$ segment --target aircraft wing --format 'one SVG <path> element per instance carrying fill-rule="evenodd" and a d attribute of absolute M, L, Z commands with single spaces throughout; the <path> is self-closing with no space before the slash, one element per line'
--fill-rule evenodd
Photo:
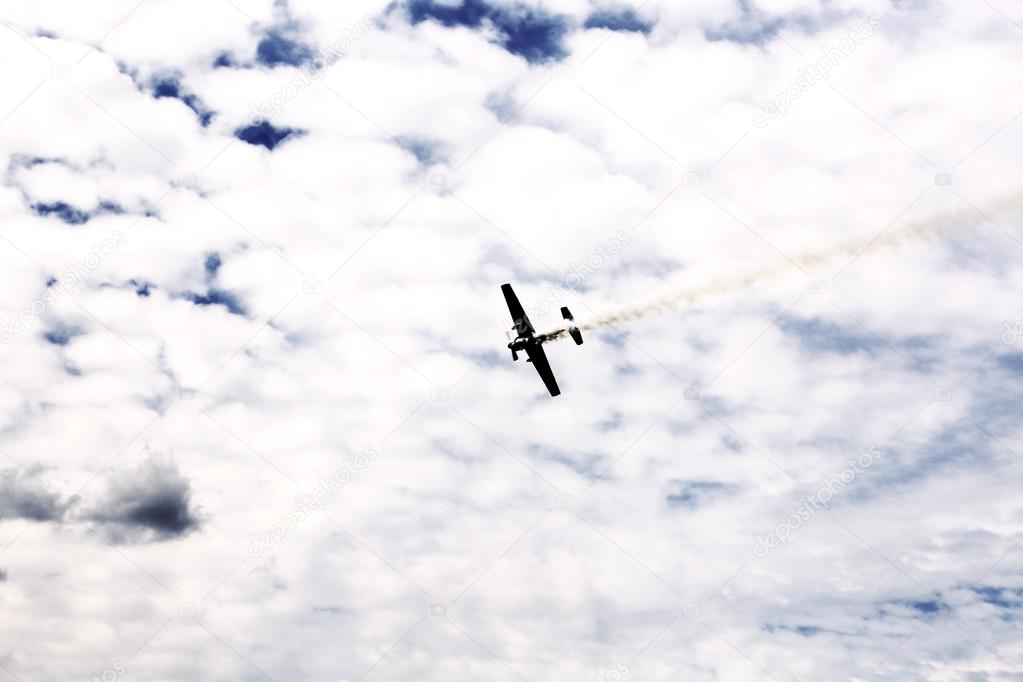
<path fill-rule="evenodd" d="M 526 351 L 530 361 L 540 376 L 552 397 L 561 394 L 555 378 L 553 372 L 541 345 L 538 344 L 533 346 L 527 347 Z"/>
<path fill-rule="evenodd" d="M 503 293 L 517 332 L 520 337 L 530 335 L 534 330 L 524 310 L 510 284 L 506 283 L 501 288 Z"/>

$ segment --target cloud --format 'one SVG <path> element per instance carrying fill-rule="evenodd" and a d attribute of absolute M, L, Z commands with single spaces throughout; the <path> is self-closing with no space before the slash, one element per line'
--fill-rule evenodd
<path fill-rule="evenodd" d="M 84 520 L 98 525 L 109 541 L 116 543 L 139 543 L 172 540 L 182 538 L 199 529 L 200 521 L 192 501 L 192 485 L 179 471 L 171 460 L 153 455 L 134 469 L 109 474 L 106 492 L 95 501 L 90 509 L 81 515 Z"/>
<path fill-rule="evenodd" d="M 89 678 L 129 653 L 138 679 L 359 678 L 587 679 L 628 668 L 627 679 L 1011 679 L 1019 655 L 1023 468 L 1020 202 L 1019 152 L 1023 144 L 1019 30 L 984 3 L 784 0 L 651 0 L 645 4 L 555 0 L 401 3 L 379 0 L 266 2 L 5 3 L 0 58 L 11 64 L 0 99 L 0 363 L 0 457 L 44 464 L 33 476 L 5 473 L 0 559 L 19 587 L 0 621 L 1 664 L 22 680 Z M 580 322 L 608 321 L 581 346 L 552 344 L 547 352 L 564 394 L 551 401 L 528 366 L 512 363 L 501 334 L 511 324 L 498 285 L 512 281 L 539 330 L 562 324 L 557 309 L 568 305 Z M 344 461 L 371 445 L 380 455 L 296 528 L 281 522 Z M 806 501 L 866 451 L 880 456 L 805 518 Z M 91 635 L 48 650 L 54 622 Z M 287 536 L 255 557 L 246 546 L 269 527 Z M 756 538 L 785 527 L 788 541 L 756 557 Z M 760 128 L 757 105 L 786 103 Z M 844 48 L 873 15 L 878 30 Z M 201 629 L 181 603 L 204 604 Z"/>
<path fill-rule="evenodd" d="M 64 512 L 57 495 L 49 492 L 31 475 L 15 467 L 0 470 L 0 521 L 10 519 L 19 519 L 42 522 L 49 521 L 60 521 Z"/>

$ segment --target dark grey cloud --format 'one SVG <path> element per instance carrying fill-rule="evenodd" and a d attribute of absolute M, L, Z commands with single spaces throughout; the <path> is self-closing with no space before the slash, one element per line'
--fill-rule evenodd
<path fill-rule="evenodd" d="M 171 460 L 156 456 L 152 456 L 139 467 L 111 475 L 106 492 L 82 518 L 87 521 L 97 524 L 109 541 L 116 543 L 137 543 L 169 540 L 182 537 L 198 529 L 200 522 L 191 499 L 191 485 Z"/>
<path fill-rule="evenodd" d="M 36 521 L 56 521 L 61 519 L 64 511 L 57 495 L 51 493 L 29 474 L 17 468 L 8 468 L 0 472 L 0 520 L 11 519 L 22 519 Z"/>

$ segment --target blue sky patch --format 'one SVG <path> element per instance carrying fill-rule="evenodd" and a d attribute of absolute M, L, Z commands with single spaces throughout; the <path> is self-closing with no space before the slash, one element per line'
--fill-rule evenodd
<path fill-rule="evenodd" d="M 709 42 L 724 41 L 762 46 L 775 39 L 783 29 L 794 27 L 807 34 L 812 34 L 819 31 L 823 25 L 848 18 L 849 14 L 825 6 L 823 17 L 800 13 L 790 13 L 780 17 L 776 16 L 770 17 L 755 8 L 750 0 L 738 0 L 742 15 L 739 19 L 705 31 L 704 36 Z"/>
<path fill-rule="evenodd" d="M 211 288 L 204 294 L 192 292 L 186 292 L 183 297 L 196 305 L 203 306 L 222 306 L 232 314 L 244 316 L 246 312 L 244 307 L 238 298 L 232 293 L 228 291 L 216 288 Z"/>
<path fill-rule="evenodd" d="M 461 26 L 479 30 L 487 21 L 499 31 L 500 37 L 497 41 L 503 48 L 512 54 L 522 57 L 532 64 L 543 63 L 562 58 L 568 54 L 561 41 L 568 30 L 567 22 L 563 17 L 522 6 L 511 7 L 493 6 L 481 0 L 466 0 L 456 7 L 431 0 L 411 0 L 407 5 L 409 20 L 414 25 L 427 21 L 433 21 L 447 27 Z"/>
<path fill-rule="evenodd" d="M 908 600 L 894 600 L 888 603 L 893 605 L 909 609 L 923 617 L 932 617 L 951 612 L 951 606 L 939 597 L 931 598 L 932 599 Z M 883 608 L 881 611 L 887 613 Z"/>
<path fill-rule="evenodd" d="M 212 252 L 206 255 L 204 263 L 204 270 L 208 281 L 214 279 L 217 275 L 219 270 L 222 265 L 222 260 L 218 252 Z"/>
<path fill-rule="evenodd" d="M 227 52 L 222 52 L 216 56 L 213 62 L 213 68 L 234 68 L 238 65 L 231 54 Z"/>
<path fill-rule="evenodd" d="M 736 21 L 705 31 L 705 37 L 709 42 L 724 41 L 762 46 L 777 35 L 786 23 L 785 19 L 779 18 L 765 19 L 763 14 L 753 7 L 750 0 L 737 0 L 743 15 Z"/>
<path fill-rule="evenodd" d="M 436 142 L 431 141 L 419 138 L 405 137 L 400 136 L 395 139 L 401 148 L 415 156 L 417 162 L 425 166 L 431 165 L 443 160 L 440 151 L 440 145 Z"/>
<path fill-rule="evenodd" d="M 78 225 L 85 224 L 92 217 L 89 213 L 76 208 L 64 202 L 61 201 L 48 203 L 37 203 L 31 206 L 38 216 L 48 216 L 52 215 L 64 222 L 71 225 Z"/>
<path fill-rule="evenodd" d="M 531 457 L 544 459 L 555 462 L 567 467 L 576 473 L 590 480 L 596 479 L 600 471 L 598 465 L 602 463 L 603 457 L 597 453 L 589 453 L 575 452 L 539 443 L 531 443 L 528 447 L 528 452 Z"/>
<path fill-rule="evenodd" d="M 196 115 L 202 127 L 207 127 L 216 113 L 204 104 L 196 95 L 185 91 L 182 87 L 179 76 L 169 74 L 165 74 L 153 77 L 151 86 L 154 97 L 158 99 L 171 98 L 179 100 Z"/>
<path fill-rule="evenodd" d="M 671 482 L 675 491 L 666 495 L 666 500 L 670 506 L 694 509 L 716 497 L 730 492 L 735 488 L 729 484 L 713 481 L 689 480 L 691 481 L 675 480 Z"/>
<path fill-rule="evenodd" d="M 784 632 L 792 632 L 804 638 L 811 638 L 825 631 L 822 627 L 807 625 L 799 625 L 793 626 L 777 624 L 765 624 L 762 629 L 772 634 L 779 631 Z"/>
<path fill-rule="evenodd" d="M 68 165 L 67 161 L 59 157 L 49 157 L 13 154 L 10 163 L 11 167 L 20 168 L 31 168 L 38 165 L 48 164 L 52 163 L 55 164 Z"/>
<path fill-rule="evenodd" d="M 628 338 L 628 331 L 615 329 L 611 331 L 606 331 L 599 333 L 598 337 L 601 342 L 605 343 L 618 350 L 624 349 Z"/>
<path fill-rule="evenodd" d="M 604 29 L 623 32 L 634 32 L 649 34 L 653 28 L 652 24 L 639 18 L 632 8 L 624 7 L 623 8 L 597 11 L 589 16 L 584 23 L 584 28 L 591 29 Z"/>
<path fill-rule="evenodd" d="M 306 131 L 285 127 L 276 127 L 266 121 L 262 121 L 257 124 L 251 125 L 237 129 L 234 134 L 236 138 L 253 145 L 262 146 L 271 151 L 291 136 L 302 136 Z"/>
<path fill-rule="evenodd" d="M 108 200 L 101 200 L 97 206 L 97 211 L 103 213 L 117 215 L 121 215 L 125 213 L 125 208 L 116 202 Z"/>
<path fill-rule="evenodd" d="M 53 345 L 62 346 L 66 346 L 73 338 L 85 334 L 81 329 L 71 326 L 59 325 L 44 333 L 44 337 L 47 342 Z"/>
<path fill-rule="evenodd" d="M 69 225 L 83 225 L 97 215 L 107 214 L 112 215 L 123 215 L 127 210 L 120 204 L 111 200 L 101 200 L 91 212 L 80 209 L 62 201 L 51 202 L 47 203 L 43 202 L 32 204 L 31 208 L 37 215 L 44 216 L 53 215 Z"/>
<path fill-rule="evenodd" d="M 998 365 L 1014 373 L 1023 375 L 1023 354 L 1017 353 L 1005 355 L 998 358 Z"/>
<path fill-rule="evenodd" d="M 785 24 L 783 19 L 775 19 L 768 21 L 759 21 L 748 16 L 744 20 L 706 31 L 704 35 L 709 42 L 717 42 L 724 41 L 762 46 L 775 37 Z"/>
<path fill-rule="evenodd" d="M 836 353 L 840 355 L 848 355 L 860 352 L 871 352 L 882 344 L 878 339 L 860 330 L 854 331 L 836 324 L 817 318 L 800 318 L 784 317 L 776 324 L 785 334 L 797 336 L 802 346 L 809 351 L 820 353 Z"/>
<path fill-rule="evenodd" d="M 150 297 L 151 289 L 155 288 L 155 285 L 145 280 L 131 279 L 127 283 L 133 287 L 135 292 L 138 297 Z"/>
<path fill-rule="evenodd" d="M 949 604 L 937 599 L 910 601 L 903 603 L 907 606 L 923 614 L 932 615 L 950 611 Z"/>
<path fill-rule="evenodd" d="M 312 58 L 314 52 L 309 46 L 290 36 L 291 31 L 280 28 L 272 28 L 266 32 L 257 47 L 256 60 L 258 64 L 272 68 L 280 65 L 293 66 L 300 66 Z"/>
<path fill-rule="evenodd" d="M 973 586 L 969 588 L 985 603 L 1004 609 L 1012 609 L 1023 608 L 1023 588 L 1013 588 L 990 586 Z"/>
<path fill-rule="evenodd" d="M 616 411 L 607 418 L 596 423 L 595 427 L 602 432 L 608 432 L 615 431 L 621 428 L 622 422 L 622 414 Z"/>

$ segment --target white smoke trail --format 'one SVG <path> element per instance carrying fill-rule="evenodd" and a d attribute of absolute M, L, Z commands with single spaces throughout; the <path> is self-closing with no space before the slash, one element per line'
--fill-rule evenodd
<path fill-rule="evenodd" d="M 804 253 L 789 260 L 801 267 L 811 269 L 838 259 L 857 257 L 869 248 L 902 246 L 907 243 L 938 238 L 966 229 L 972 228 L 990 220 L 987 213 L 1023 209 L 1023 192 L 985 203 L 985 209 L 972 207 L 909 223 L 905 227 L 888 229 L 869 243 L 849 241 L 821 251 Z M 722 278 L 700 286 L 666 293 L 648 300 L 599 314 L 587 320 L 560 327 L 538 335 L 544 342 L 566 338 L 572 325 L 583 331 L 590 331 L 691 305 L 713 296 L 743 291 L 758 283 L 777 276 L 789 270 L 787 264 L 758 269 L 742 275 Z"/>

